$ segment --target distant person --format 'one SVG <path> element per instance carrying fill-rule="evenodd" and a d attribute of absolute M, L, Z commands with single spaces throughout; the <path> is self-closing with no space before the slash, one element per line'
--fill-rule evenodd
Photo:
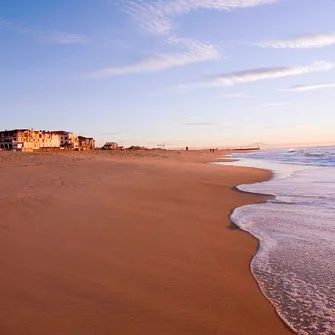
<path fill-rule="evenodd" d="M 187 145 L 186 147 L 186 151 L 190 150 L 189 149 Z"/>

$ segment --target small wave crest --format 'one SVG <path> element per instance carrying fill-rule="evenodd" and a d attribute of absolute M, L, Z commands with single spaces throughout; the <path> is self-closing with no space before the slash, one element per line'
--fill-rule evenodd
<path fill-rule="evenodd" d="M 320 147 L 316 148 L 300 148 L 296 149 L 292 148 L 287 150 L 266 150 L 252 153 L 248 154 L 248 158 L 258 159 L 284 163 L 287 164 L 295 164 L 315 166 L 335 166 L 335 147 Z M 233 158 L 246 157 L 242 154 L 234 154 Z"/>

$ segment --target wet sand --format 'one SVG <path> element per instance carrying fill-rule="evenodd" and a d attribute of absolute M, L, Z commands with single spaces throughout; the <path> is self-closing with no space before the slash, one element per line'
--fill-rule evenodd
<path fill-rule="evenodd" d="M 86 335 L 99 334 L 134 335 L 167 334 L 171 335 L 290 334 L 275 313 L 273 307 L 262 295 L 249 270 L 249 263 L 257 248 L 257 241 L 248 234 L 233 228 L 229 218 L 230 211 L 237 206 L 264 201 L 265 197 L 233 191 L 233 186 L 268 179 L 270 175 L 268 171 L 238 167 L 209 165 L 204 163 L 215 159 L 215 155 L 208 152 L 185 152 L 152 151 L 136 153 L 122 152 L 118 153 L 100 152 L 89 153 L 27 154 L 0 152 L 1 173 L 0 178 L 0 335 Z"/>

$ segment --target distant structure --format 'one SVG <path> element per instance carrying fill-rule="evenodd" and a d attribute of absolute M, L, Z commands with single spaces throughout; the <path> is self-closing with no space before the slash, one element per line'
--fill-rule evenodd
<path fill-rule="evenodd" d="M 31 129 L 16 129 L 10 130 L 0 131 L 0 149 L 5 150 L 31 151 L 45 149 L 67 149 L 78 150 L 95 149 L 95 142 L 93 138 L 87 138 L 82 136 L 78 136 L 71 132 L 63 131 L 48 131 L 42 130 L 38 131 Z"/>
<path fill-rule="evenodd" d="M 118 143 L 114 142 L 108 142 L 101 148 L 104 150 L 118 150 L 119 148 L 119 147 Z"/>
<path fill-rule="evenodd" d="M 61 147 L 63 148 L 72 149 L 76 150 L 79 149 L 79 140 L 78 136 L 71 132 L 62 131 L 58 131 L 54 133 L 56 133 L 60 135 L 61 141 Z"/>
<path fill-rule="evenodd" d="M 92 138 L 88 137 L 78 136 L 79 146 L 80 149 L 83 150 L 94 150 L 95 148 L 95 140 Z"/>
<path fill-rule="evenodd" d="M 149 150 L 149 149 L 143 146 L 133 145 L 125 149 L 128 150 L 134 150 L 132 151 L 136 150 L 134 151 L 145 150 Z"/>

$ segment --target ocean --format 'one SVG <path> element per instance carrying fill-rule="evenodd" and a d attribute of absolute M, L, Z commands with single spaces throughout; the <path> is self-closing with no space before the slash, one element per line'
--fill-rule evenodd
<path fill-rule="evenodd" d="M 262 292 L 274 306 L 278 314 L 292 330 L 299 334 L 320 335 L 335 335 L 335 147 L 316 147 L 293 149 L 267 150 L 246 154 L 234 154 L 230 157 L 240 160 L 227 164 L 245 166 L 260 167 L 272 170 L 275 176 L 270 181 L 249 185 L 239 185 L 238 189 L 248 192 L 272 195 L 271 199 L 263 204 L 250 205 L 238 208 L 233 211 L 231 218 L 240 228 L 251 233 L 260 241 L 260 248 L 251 263 L 251 270 Z"/>

